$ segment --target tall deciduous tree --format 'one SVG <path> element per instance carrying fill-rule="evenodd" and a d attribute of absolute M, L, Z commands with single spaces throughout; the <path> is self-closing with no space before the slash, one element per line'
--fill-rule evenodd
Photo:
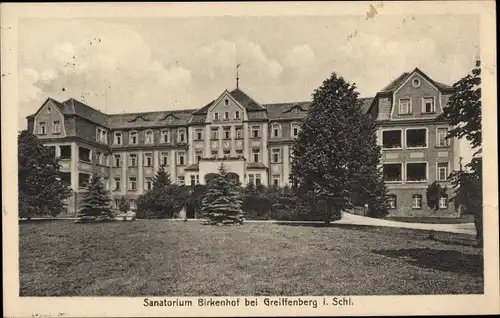
<path fill-rule="evenodd" d="M 481 75 L 480 61 L 478 60 L 470 74 L 467 75 L 453 85 L 454 92 L 450 97 L 447 106 L 443 109 L 443 113 L 439 118 L 448 120 L 452 126 L 446 138 L 464 138 L 469 141 L 472 147 L 476 151 L 471 161 L 462 170 L 462 165 L 459 171 L 454 171 L 450 176 L 456 195 L 451 199 L 455 201 L 455 206 L 459 206 L 466 209 L 470 213 L 474 214 L 474 221 L 476 229 L 478 243 L 482 246 L 483 234 L 482 176 L 482 128 L 481 124 L 482 112 Z"/>
<path fill-rule="evenodd" d="M 60 170 L 60 166 L 54 153 L 52 153 L 40 143 L 37 137 L 24 129 L 18 136 L 18 179 L 19 217 L 25 217 L 29 218 L 37 216 L 57 216 L 65 207 L 64 201 L 70 195 L 71 191 L 67 182 L 63 180 Z"/>
<path fill-rule="evenodd" d="M 97 174 L 93 174 L 90 181 L 86 186 L 84 195 L 82 200 L 80 204 L 80 209 L 78 214 L 78 218 L 82 221 L 91 220 L 105 220 L 112 219 L 113 215 L 110 208 L 110 201 L 108 193 L 105 188 L 100 178 Z"/>
<path fill-rule="evenodd" d="M 226 170 L 225 166 L 221 164 L 218 175 L 213 178 L 208 185 L 208 189 L 202 202 L 202 215 L 213 223 L 220 223 L 226 220 L 229 220 L 235 223 L 242 223 L 243 213 L 240 187 L 232 181 Z"/>
<path fill-rule="evenodd" d="M 380 172 L 377 168 L 380 157 L 380 150 L 376 142 L 376 128 L 374 120 L 368 115 L 362 112 L 355 85 L 347 82 L 342 78 L 333 73 L 313 94 L 313 101 L 293 149 L 295 158 L 292 162 L 292 182 L 294 186 L 325 202 L 324 217 L 325 224 L 329 224 L 333 215 L 339 218 L 341 210 L 352 206 L 353 194 L 360 194 L 366 202 L 379 202 L 380 214 L 384 214 L 385 206 L 384 187 Z"/>

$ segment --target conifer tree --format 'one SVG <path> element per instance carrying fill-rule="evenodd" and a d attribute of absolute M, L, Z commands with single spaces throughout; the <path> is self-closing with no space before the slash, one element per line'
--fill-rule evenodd
<path fill-rule="evenodd" d="M 80 206 L 80 210 L 78 214 L 78 218 L 82 221 L 91 220 L 101 220 L 112 219 L 113 215 L 110 208 L 110 201 L 108 193 L 105 189 L 103 184 L 97 174 L 93 174 L 90 181 L 86 186 L 86 192 L 85 192 Z"/>
<path fill-rule="evenodd" d="M 243 215 L 241 195 L 239 187 L 231 181 L 223 164 L 219 168 L 219 173 L 210 182 L 206 193 L 202 203 L 202 215 L 213 223 L 221 223 L 226 220 L 230 220 L 234 223 L 242 223 L 242 219 Z"/>
<path fill-rule="evenodd" d="M 384 214 L 385 207 L 383 194 L 380 190 L 384 188 L 380 172 L 377 168 L 380 158 L 380 150 L 376 143 L 376 128 L 374 120 L 368 115 L 362 112 L 355 85 L 347 82 L 342 78 L 333 73 L 313 94 L 313 101 L 293 149 L 294 157 L 292 164 L 292 184 L 303 192 L 307 192 L 309 197 L 313 197 L 325 202 L 325 207 L 323 213 L 325 224 L 329 224 L 333 216 L 340 218 L 342 209 L 351 208 L 354 194 L 358 194 L 364 197 L 366 201 L 376 201 L 382 210 L 377 213 Z"/>
<path fill-rule="evenodd" d="M 62 177 L 58 160 L 47 148 L 41 144 L 36 136 L 24 129 L 18 136 L 18 185 L 19 207 L 19 217 L 25 217 L 30 218 L 36 216 L 57 216 L 64 208 L 64 202 L 71 192 L 70 185 Z"/>
<path fill-rule="evenodd" d="M 169 173 L 166 171 L 165 166 L 162 165 L 155 175 L 154 175 L 152 180 L 153 182 L 153 188 L 158 188 L 172 184 Z"/>

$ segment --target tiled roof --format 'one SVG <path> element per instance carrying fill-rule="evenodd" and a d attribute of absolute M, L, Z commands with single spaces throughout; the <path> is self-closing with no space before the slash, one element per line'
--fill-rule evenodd
<path fill-rule="evenodd" d="M 361 109 L 363 113 L 367 113 L 374 99 L 374 97 L 369 97 L 367 98 L 359 98 L 359 100 L 361 103 Z"/>
<path fill-rule="evenodd" d="M 234 98 L 241 104 L 249 111 L 254 111 L 263 110 L 264 108 L 263 106 L 258 103 L 238 88 L 237 88 L 230 92 L 230 93 L 233 98 Z"/>
<path fill-rule="evenodd" d="M 452 89 L 452 86 L 438 82 L 434 81 L 418 68 L 416 68 L 411 72 L 406 72 L 402 74 L 388 85 L 381 90 L 382 93 L 391 92 L 397 89 L 409 76 L 415 72 L 417 72 L 427 80 L 437 87 L 442 90 Z"/>
<path fill-rule="evenodd" d="M 118 128 L 122 129 L 148 127 L 160 127 L 172 125 L 176 126 L 179 125 L 187 125 L 191 119 L 193 110 L 186 110 L 160 111 L 153 112 L 135 113 L 114 114 L 108 115 L 108 126 L 112 128 Z"/>
<path fill-rule="evenodd" d="M 263 106 L 267 109 L 268 119 L 284 119 L 303 118 L 310 106 L 311 102 L 308 101 L 304 102 L 279 103 L 275 104 L 266 104 Z M 293 109 L 298 109 L 299 113 L 294 112 Z"/>
<path fill-rule="evenodd" d="M 90 121 L 97 123 L 104 126 L 107 126 L 107 122 L 108 116 L 105 114 L 87 105 L 72 98 L 63 102 L 64 108 L 63 112 L 66 114 L 76 115 L 89 120 Z"/>
<path fill-rule="evenodd" d="M 214 99 L 213 101 L 212 101 L 206 105 L 201 108 L 194 111 L 193 114 L 205 114 L 207 113 L 209 108 L 212 106 L 215 101 Z"/>

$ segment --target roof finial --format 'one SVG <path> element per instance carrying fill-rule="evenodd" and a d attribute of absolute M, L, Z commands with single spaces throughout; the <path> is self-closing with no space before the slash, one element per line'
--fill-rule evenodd
<path fill-rule="evenodd" d="M 236 70 L 236 87 L 238 90 L 239 86 L 239 66 L 242 64 L 238 62 L 237 61 Z"/>

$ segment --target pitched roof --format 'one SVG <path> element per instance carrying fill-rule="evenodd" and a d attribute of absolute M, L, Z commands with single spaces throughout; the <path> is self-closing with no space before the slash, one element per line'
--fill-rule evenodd
<path fill-rule="evenodd" d="M 185 110 L 159 111 L 150 112 L 136 113 L 112 114 L 108 115 L 108 127 L 125 129 L 149 127 L 161 127 L 173 125 L 175 126 L 180 125 L 187 125 L 191 119 L 193 110 L 191 109 Z M 146 121 L 147 125 L 144 125 Z"/>
<path fill-rule="evenodd" d="M 64 106 L 63 113 L 70 115 L 76 115 L 86 119 L 104 126 L 107 126 L 108 115 L 105 114 L 83 103 L 72 98 L 70 98 L 62 103 Z"/>
<path fill-rule="evenodd" d="M 369 97 L 365 98 L 361 98 L 357 99 L 361 102 L 361 108 L 362 112 L 366 114 L 368 111 L 374 99 L 374 97 Z"/>
<path fill-rule="evenodd" d="M 230 92 L 230 93 L 233 98 L 234 98 L 249 111 L 253 111 L 262 110 L 264 109 L 264 107 L 250 97 L 245 93 L 238 88 L 237 88 Z"/>
<path fill-rule="evenodd" d="M 264 107 L 266 108 L 269 119 L 285 119 L 300 118 L 304 117 L 312 102 L 308 101 L 301 102 L 278 103 L 272 104 L 265 104 Z M 295 109 L 299 110 L 299 113 L 292 111 Z"/>
<path fill-rule="evenodd" d="M 452 86 L 438 82 L 437 82 L 433 80 L 418 68 L 416 68 L 411 72 L 406 72 L 402 74 L 379 92 L 383 93 L 392 92 L 398 88 L 402 84 L 407 80 L 410 75 L 416 72 L 418 73 L 435 86 L 442 90 L 447 90 L 452 89 Z"/>

